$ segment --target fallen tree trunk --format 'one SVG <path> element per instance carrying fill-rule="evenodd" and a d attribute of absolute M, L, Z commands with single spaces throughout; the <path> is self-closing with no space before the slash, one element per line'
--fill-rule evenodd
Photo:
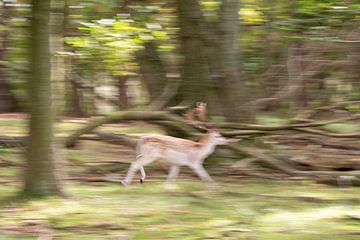
<path fill-rule="evenodd" d="M 267 126 L 251 124 L 247 124 L 227 123 L 221 123 L 217 125 L 222 128 L 227 128 L 241 130 L 251 130 L 268 131 L 287 130 L 291 130 L 299 128 L 319 127 L 327 125 L 334 123 L 336 123 L 360 119 L 360 114 L 355 114 L 354 116 L 341 118 L 330 120 L 324 121 L 320 121 L 308 123 L 291 124 L 287 125 L 277 126 Z"/>
<path fill-rule="evenodd" d="M 274 169 L 278 170 L 289 175 L 296 175 L 296 171 L 293 169 L 283 164 L 277 159 L 269 155 L 264 154 L 262 150 L 254 148 L 246 147 L 239 146 L 239 145 L 232 144 L 227 146 L 230 149 L 238 152 L 245 153 L 248 155 L 253 157 L 266 164 L 270 167 Z"/>
<path fill-rule="evenodd" d="M 76 131 L 65 139 L 65 143 L 66 147 L 73 147 L 78 139 L 84 134 L 90 133 L 95 129 L 101 125 L 116 122 L 136 120 L 137 121 L 147 121 L 164 127 L 168 134 L 171 135 L 185 138 L 197 136 L 197 135 L 184 119 L 178 116 L 164 111 L 122 111 L 124 112 L 119 112 L 94 120 L 85 126 Z M 360 133 L 335 133 L 309 128 L 310 127 L 321 126 L 337 122 L 353 120 L 360 118 L 359 114 L 351 117 L 337 119 L 329 121 L 322 121 L 313 123 L 299 124 L 293 124 L 282 126 L 266 126 L 246 124 L 217 124 L 221 127 L 231 128 L 230 126 L 238 130 L 230 131 L 222 131 L 222 134 L 227 137 L 235 137 L 239 136 L 244 137 L 251 137 L 260 135 L 269 134 L 269 132 L 281 130 L 292 130 L 310 133 L 311 134 L 340 138 L 356 138 L 360 137 Z M 7 144 L 9 145 L 20 144 L 24 141 L 24 137 L 0 137 L 0 144 L 4 145 Z M 83 138 L 81 139 L 85 140 L 87 139 Z"/>
<path fill-rule="evenodd" d="M 241 152 L 253 157 L 259 161 L 264 163 L 274 169 L 287 174 L 291 176 L 299 176 L 316 177 L 329 176 L 334 177 L 347 176 L 360 177 L 360 171 L 354 170 L 356 171 L 344 171 L 346 172 L 338 171 L 300 171 L 285 165 L 279 160 L 275 158 L 268 154 L 263 153 L 263 151 L 259 149 L 248 147 L 244 147 L 236 145 L 230 145 L 229 148 L 233 150 Z"/>
<path fill-rule="evenodd" d="M 339 138 L 360 138 L 360 132 L 352 133 L 337 133 L 327 132 L 310 128 L 295 128 L 294 130 L 308 133 L 325 136 Z"/>
<path fill-rule="evenodd" d="M 169 131 L 169 133 L 179 137 L 186 137 L 193 136 L 187 122 L 178 116 L 164 111 L 121 111 L 123 112 L 118 112 L 93 121 L 75 132 L 68 137 L 65 142 L 66 147 L 70 147 L 74 146 L 77 139 L 84 134 L 89 133 L 98 127 L 104 124 L 116 122 L 136 120 L 139 121 L 146 121 L 155 123 L 164 127 Z M 218 126 L 227 128 L 236 129 L 236 131 L 222 132 L 223 135 L 228 137 L 256 135 L 266 134 L 267 131 L 288 130 L 302 131 L 310 133 L 327 136 L 345 138 L 355 138 L 360 136 L 360 133 L 353 133 L 347 134 L 327 132 L 308 128 L 311 127 L 317 127 L 333 123 L 352 120 L 360 119 L 360 113 L 353 116 L 327 121 L 322 121 L 310 123 L 295 124 L 291 124 L 283 126 L 267 126 L 248 124 L 235 124 L 237 123 L 230 124 L 228 123 L 218 124 Z"/>
<path fill-rule="evenodd" d="M 334 109 L 339 108 L 346 109 L 346 106 L 350 106 L 353 105 L 358 107 L 359 105 L 360 107 L 360 101 L 345 101 L 343 102 L 335 103 L 331 105 L 327 106 L 323 106 L 307 110 L 304 111 L 297 114 L 294 118 L 295 119 L 311 118 L 314 114 L 320 111 L 330 111 Z"/>
<path fill-rule="evenodd" d="M 19 136 L 0 136 L 0 146 L 4 146 L 9 148 L 16 147 L 23 147 L 26 145 L 27 137 Z M 95 136 L 81 136 L 77 139 L 80 140 L 99 141 L 103 140 L 99 137 Z"/>
<path fill-rule="evenodd" d="M 293 129 L 288 129 L 291 130 L 301 132 L 310 133 L 308 134 L 318 135 L 336 138 L 359 138 L 360 136 L 360 132 L 350 133 L 338 133 L 328 132 L 310 128 L 295 128 Z M 222 132 L 222 135 L 226 137 L 249 136 L 255 137 L 259 135 L 271 135 L 275 130 L 264 131 L 256 130 L 237 130 L 239 131 L 234 131 Z"/>
<path fill-rule="evenodd" d="M 101 140 L 111 144 L 115 144 L 124 145 L 133 148 L 135 148 L 137 142 L 137 138 L 130 137 L 126 135 L 122 134 L 116 134 L 100 132 L 95 132 L 95 133 Z"/>
<path fill-rule="evenodd" d="M 70 147 L 74 146 L 76 141 L 81 135 L 92 132 L 93 130 L 102 125 L 105 124 L 116 122 L 129 121 L 133 120 L 140 121 L 147 121 L 152 122 L 157 121 L 158 124 L 165 126 L 169 126 L 171 121 L 176 123 L 171 125 L 175 129 L 189 129 L 185 121 L 181 118 L 175 115 L 173 115 L 163 111 L 124 111 L 122 112 L 118 112 L 93 121 L 84 127 L 78 130 L 72 134 L 66 139 L 65 144 L 66 147 Z"/>
<path fill-rule="evenodd" d="M 347 150 L 360 151 L 360 146 L 358 146 L 342 143 L 326 142 L 323 140 L 312 138 L 306 138 L 307 141 L 310 141 L 316 144 L 318 144 L 322 146 L 331 148 L 342 149 Z M 359 154 L 360 156 L 360 153 Z"/>
<path fill-rule="evenodd" d="M 0 146 L 13 147 L 23 146 L 26 140 L 26 137 L 12 136 L 0 136 Z"/>
<path fill-rule="evenodd" d="M 194 133 L 193 129 L 183 123 L 176 122 L 170 121 L 150 121 L 150 123 L 152 123 L 156 125 L 158 125 L 164 128 L 167 134 L 168 135 L 183 138 L 192 138 L 199 135 L 196 133 Z"/>

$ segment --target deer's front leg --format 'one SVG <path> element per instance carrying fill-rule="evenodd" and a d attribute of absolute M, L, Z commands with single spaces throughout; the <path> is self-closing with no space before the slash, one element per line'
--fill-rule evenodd
<path fill-rule="evenodd" d="M 175 166 L 171 166 L 169 172 L 169 174 L 168 174 L 166 182 L 169 183 L 173 182 L 179 174 L 180 170 L 180 167 L 178 166 L 173 165 Z"/>
<path fill-rule="evenodd" d="M 206 182 L 212 187 L 216 187 L 218 186 L 215 182 L 203 167 L 203 166 L 199 164 L 200 165 L 196 165 L 193 167 L 192 168 L 195 172 L 201 179 L 202 180 Z"/>

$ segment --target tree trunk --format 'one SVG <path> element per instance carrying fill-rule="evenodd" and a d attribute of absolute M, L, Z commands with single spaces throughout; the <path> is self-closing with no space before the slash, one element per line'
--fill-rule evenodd
<path fill-rule="evenodd" d="M 167 121 L 180 123 L 184 125 L 185 121 L 181 118 L 163 111 L 118 111 L 120 112 L 115 112 L 102 118 L 93 121 L 83 127 L 79 129 L 69 136 L 67 137 L 66 142 L 66 147 L 70 147 L 74 146 L 77 139 L 83 134 L 91 132 L 98 127 L 104 124 L 115 122 L 128 121 L 136 120 L 145 121 Z M 169 123 L 165 123 L 161 125 L 169 125 Z M 189 129 L 189 127 L 184 126 L 185 129 Z M 177 127 L 172 126 L 172 130 Z"/>
<path fill-rule="evenodd" d="M 50 16 L 50 0 L 32 0 L 32 7 L 31 38 L 30 44 L 31 48 L 31 77 L 29 80 L 29 98 L 31 103 L 30 110 L 30 130 L 29 141 L 27 151 L 27 162 L 24 191 L 27 193 L 39 195 L 60 194 L 59 184 L 56 177 L 55 170 L 55 157 L 53 145 L 54 141 L 53 132 L 53 123 L 54 119 L 52 105 L 51 76 L 50 53 L 50 48 L 49 44 L 50 32 L 49 20 Z"/>
<path fill-rule="evenodd" d="M 116 76 L 116 77 L 118 84 L 117 83 L 118 91 L 118 104 L 121 110 L 127 109 L 129 106 L 129 100 L 128 95 L 126 81 L 127 83 L 127 76 Z"/>
<path fill-rule="evenodd" d="M 5 70 L 4 68 L 0 68 L 0 113 L 9 112 L 11 112 L 15 110 L 16 108 L 16 104 L 14 98 L 14 97 L 10 91 L 10 87 L 6 79 L 6 76 L 4 72 Z"/>
<path fill-rule="evenodd" d="M 142 80 L 147 90 L 151 102 L 155 100 L 162 92 L 167 80 L 166 76 L 166 72 L 162 63 L 155 44 L 153 41 L 145 43 L 144 49 L 137 54 L 137 60 L 140 66 L 140 72 L 142 76 Z"/>
<path fill-rule="evenodd" d="M 207 102 L 211 100 L 211 93 L 213 90 L 213 86 L 211 86 L 209 71 L 205 56 L 205 51 L 201 33 L 201 25 L 203 20 L 199 3 L 197 0 L 177 0 L 177 5 L 180 29 L 180 40 L 181 50 L 184 60 L 182 67 L 182 80 L 179 87 L 178 92 L 174 99 L 175 102 L 180 103 L 191 104 L 197 101 Z"/>
<path fill-rule="evenodd" d="M 2 112 L 6 112 L 15 111 L 17 107 L 15 99 L 12 93 L 11 93 L 9 84 L 7 80 L 6 72 L 6 68 L 2 67 L 0 69 L 0 113 Z M 6 5 L 2 5 L 4 6 L 1 6 L 0 19 L 0 25 L 5 27 L 1 32 L 0 37 L 0 61 L 6 61 L 5 56 L 6 58 L 6 53 L 8 45 L 8 36 L 9 32 L 6 29 L 6 19 L 8 19 L 9 17 L 10 8 L 9 10 L 6 6 Z"/>
<path fill-rule="evenodd" d="M 62 39 L 64 38 L 64 31 L 65 17 L 64 13 L 66 13 L 64 0 L 57 0 L 51 2 L 51 9 L 52 13 L 50 17 L 50 24 L 51 28 L 50 39 L 51 66 L 51 68 L 55 70 L 51 72 L 52 89 L 57 93 L 53 95 L 53 107 L 55 112 L 63 112 L 65 105 L 65 98 L 66 84 L 65 77 L 66 79 L 65 64 L 65 58 L 56 53 L 65 51 L 64 48 L 64 44 Z"/>
<path fill-rule="evenodd" d="M 85 117 L 88 115 L 87 114 L 83 107 L 83 101 L 84 103 L 83 95 L 81 90 L 82 90 L 81 78 L 78 73 L 76 73 L 74 68 L 73 68 L 76 63 L 75 59 L 69 57 L 65 59 L 64 67 L 65 66 L 66 67 L 65 74 L 65 104 L 65 110 L 66 114 L 71 116 L 78 117 Z"/>
<path fill-rule="evenodd" d="M 290 94 L 289 104 L 289 111 L 291 115 L 302 110 L 307 104 L 307 95 L 305 89 L 305 81 L 303 75 L 304 66 L 303 65 L 303 43 L 298 41 L 293 43 L 289 48 L 288 52 L 287 67 L 289 79 L 289 91 L 292 91 L 293 94 Z"/>
<path fill-rule="evenodd" d="M 220 10 L 219 37 L 220 36 L 218 56 L 220 56 L 219 61 L 219 76 L 217 80 L 219 98 L 221 101 L 223 109 L 223 113 L 227 120 L 232 121 L 236 121 L 240 120 L 245 121 L 251 119 L 251 112 L 247 109 L 239 107 L 245 102 L 244 99 L 246 96 L 246 90 L 241 78 L 239 68 L 240 64 L 238 56 L 238 44 L 237 40 L 239 36 L 239 18 L 238 14 L 239 8 L 239 0 L 222 0 L 222 6 Z"/>
<path fill-rule="evenodd" d="M 360 68 L 359 70 L 360 62 L 360 44 L 358 43 L 353 43 L 349 44 L 348 42 L 349 46 L 347 48 L 347 58 L 349 62 L 349 66 L 348 68 L 349 74 L 348 78 L 350 83 L 352 87 L 352 90 L 350 95 L 350 99 L 356 100 L 360 100 L 360 78 L 359 80 L 360 72 Z M 358 26 L 358 28 L 354 30 L 349 34 L 348 39 L 351 41 L 355 41 L 359 39 L 360 39 L 360 29 Z"/>
<path fill-rule="evenodd" d="M 79 89 L 80 89 L 80 85 L 77 80 L 74 76 L 70 76 L 71 92 L 72 93 L 70 97 L 71 99 L 71 104 L 70 102 L 71 107 L 71 111 L 73 116 L 78 117 L 86 117 L 87 115 L 85 111 L 83 110 L 82 105 L 82 96 Z"/>

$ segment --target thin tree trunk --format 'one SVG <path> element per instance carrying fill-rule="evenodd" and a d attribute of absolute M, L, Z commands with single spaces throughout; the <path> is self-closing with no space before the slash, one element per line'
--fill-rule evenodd
<path fill-rule="evenodd" d="M 16 101 L 14 96 L 11 92 L 6 73 L 6 68 L 2 67 L 0 69 L 0 113 L 2 112 L 6 112 L 15 111 L 17 107 Z M 6 19 L 9 18 L 10 9 L 7 8 L 6 5 L 2 5 L 4 6 L 0 6 L 1 7 L 0 16 L 0 25 L 5 27 L 1 32 L 0 37 L 0 61 L 6 61 L 6 53 L 8 46 L 8 36 L 9 32 L 6 29 L 6 23 Z"/>
<path fill-rule="evenodd" d="M 202 15 L 199 3 L 197 0 L 177 0 L 177 5 L 180 29 L 180 39 L 181 51 L 184 57 L 182 73 L 182 80 L 179 87 L 178 92 L 174 100 L 178 103 L 183 102 L 181 103 L 191 104 L 196 101 L 203 101 L 207 102 L 211 100 L 211 93 L 213 89 L 210 79 L 209 71 L 206 59 L 204 45 L 201 33 Z"/>
<path fill-rule="evenodd" d="M 287 67 L 288 71 L 289 81 L 289 91 L 293 91 L 293 94 L 290 94 L 289 104 L 289 111 L 291 115 L 302 110 L 307 104 L 307 97 L 305 89 L 305 81 L 303 75 L 304 66 L 303 65 L 303 43 L 299 42 L 293 42 L 288 51 Z"/>
<path fill-rule="evenodd" d="M 51 66 L 51 68 L 55 70 L 51 72 L 51 79 L 54 92 L 57 92 L 53 96 L 53 106 L 55 112 L 62 112 L 65 106 L 65 97 L 64 99 L 66 89 L 65 82 L 65 78 L 66 74 L 65 69 L 65 61 L 64 57 L 61 57 L 56 53 L 64 51 L 64 43 L 62 39 L 64 38 L 64 13 L 66 13 L 65 8 L 65 4 L 64 0 L 57 0 L 51 2 L 51 9 L 52 13 L 50 17 L 50 24 L 51 28 L 50 39 Z"/>
<path fill-rule="evenodd" d="M 10 87 L 6 79 L 6 76 L 4 72 L 5 70 L 4 68 L 0 68 L 0 113 L 7 112 L 11 112 L 15 110 L 16 108 L 16 104 L 13 96 L 10 90 Z"/>
<path fill-rule="evenodd" d="M 69 76 L 72 78 L 68 81 L 70 81 L 71 87 L 71 93 L 72 91 L 71 98 L 71 111 L 73 116 L 80 117 L 85 117 L 88 115 L 84 111 L 81 104 L 83 102 L 82 100 L 82 96 L 79 90 L 80 88 L 79 84 L 75 78 L 76 77 Z"/>
<path fill-rule="evenodd" d="M 350 99 L 356 100 L 360 100 L 360 78 L 359 80 L 360 72 L 360 44 L 358 43 L 351 43 L 347 48 L 347 58 L 349 62 L 348 70 L 349 72 L 349 76 L 348 76 L 350 84 L 351 84 L 352 88 Z M 348 39 L 354 41 L 360 39 L 360 29 L 358 26 L 358 28 L 354 30 L 349 34 Z"/>
<path fill-rule="evenodd" d="M 156 44 L 152 41 L 145 43 L 144 49 L 137 54 L 137 60 L 140 66 L 140 72 L 142 76 L 142 80 L 147 90 L 151 102 L 157 98 L 162 92 L 165 85 L 167 81 L 165 69 L 161 61 L 159 54 L 158 55 Z"/>
<path fill-rule="evenodd" d="M 127 76 L 118 76 L 116 77 L 118 84 L 117 83 L 118 89 L 118 104 L 121 110 L 124 110 L 128 108 L 129 106 L 129 102 L 127 88 L 126 81 L 127 83 Z"/>
<path fill-rule="evenodd" d="M 31 38 L 30 44 L 31 48 L 31 77 L 29 80 L 29 98 L 31 102 L 30 111 L 30 130 L 29 141 L 27 151 L 27 162 L 24 191 L 28 193 L 42 195 L 57 194 L 61 193 L 55 172 L 55 158 L 53 146 L 54 141 L 53 132 L 53 124 L 54 120 L 52 104 L 51 74 L 50 55 L 50 48 L 49 44 L 50 32 L 49 20 L 50 16 L 50 0 L 32 0 L 32 7 Z"/>
<path fill-rule="evenodd" d="M 64 65 L 66 68 L 65 72 L 66 76 L 64 82 L 65 80 L 65 105 L 66 113 L 71 116 L 80 117 L 85 117 L 88 115 L 87 114 L 83 107 L 83 101 L 84 103 L 82 92 L 81 77 L 75 72 L 74 71 L 73 67 L 76 63 L 74 58 L 65 58 L 66 61 Z"/>
<path fill-rule="evenodd" d="M 240 64 L 238 54 L 238 43 L 237 41 L 239 37 L 239 18 L 238 14 L 239 8 L 239 0 L 222 0 L 222 6 L 220 10 L 220 15 L 219 32 L 220 40 L 218 45 L 219 49 L 219 76 L 217 80 L 219 98 L 222 102 L 223 112 L 224 116 L 230 121 L 235 121 L 239 120 L 246 121 L 251 119 L 251 113 L 248 109 L 239 107 L 244 103 L 244 98 L 246 98 L 246 93 L 245 86 L 242 81 L 239 68 Z"/>

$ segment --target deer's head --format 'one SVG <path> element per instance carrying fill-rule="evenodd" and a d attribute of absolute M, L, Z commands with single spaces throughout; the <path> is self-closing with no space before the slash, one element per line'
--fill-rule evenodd
<path fill-rule="evenodd" d="M 189 123 L 193 126 L 200 129 L 206 130 L 208 133 L 209 141 L 213 142 L 216 145 L 225 145 L 233 142 L 237 142 L 241 140 L 239 139 L 230 139 L 223 137 L 214 124 L 210 123 L 209 122 L 207 116 L 207 105 L 208 104 L 200 102 L 196 104 L 196 108 L 187 111 L 185 115 L 188 122 Z M 195 121 L 195 117 L 197 117 L 199 121 Z"/>
<path fill-rule="evenodd" d="M 231 143 L 240 141 L 240 139 L 231 139 L 223 137 L 220 132 L 216 129 L 210 129 L 209 131 L 208 129 L 209 140 L 214 142 L 215 145 L 225 145 Z"/>

